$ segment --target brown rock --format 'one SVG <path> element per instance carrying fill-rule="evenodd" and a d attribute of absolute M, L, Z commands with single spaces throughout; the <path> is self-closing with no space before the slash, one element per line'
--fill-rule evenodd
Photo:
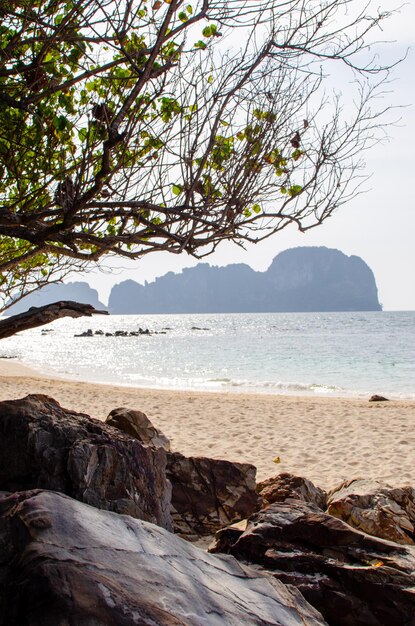
<path fill-rule="evenodd" d="M 325 510 L 327 503 L 327 495 L 325 491 L 315 486 L 312 482 L 307 479 L 287 473 L 281 473 L 281 474 L 271 477 L 257 484 L 257 492 L 264 498 L 264 505 L 268 505 L 277 502 L 283 502 L 289 499 L 297 499 L 316 504 L 320 509 Z"/>
<path fill-rule="evenodd" d="M 379 402 L 388 401 L 389 399 L 380 395 L 375 394 L 370 397 L 369 402 Z"/>
<path fill-rule="evenodd" d="M 148 418 L 142 411 L 132 410 L 125 408 L 118 408 L 111 411 L 106 420 L 107 424 L 120 430 L 128 435 L 137 439 L 143 443 L 155 447 L 163 448 L 167 451 L 170 451 L 170 441 L 162 432 L 156 429 Z"/>
<path fill-rule="evenodd" d="M 249 464 L 234 463 L 227 461 L 193 457 L 187 458 L 179 453 L 168 453 L 167 475 L 172 485 L 172 514 L 174 531 L 189 539 L 196 539 L 197 537 L 214 534 L 218 529 L 239 520 L 244 519 L 260 508 L 262 500 L 255 490 L 256 484 L 255 480 L 256 468 Z"/>
<path fill-rule="evenodd" d="M 14 494 L 0 503 L 0 626 L 110 626 L 242 626 L 323 626 L 327 623 L 304 599 L 298 591 L 260 575 L 239 563 L 233 558 L 210 555 L 159 527 L 139 520 L 96 509 L 57 493 L 38 491 Z"/>
<path fill-rule="evenodd" d="M 105 424 L 86 415 L 64 409 L 52 398 L 42 395 L 31 395 L 19 400 L 0 402 L 0 490 L 11 491 L 39 488 L 48 489 L 65 493 L 76 499 L 94 506 L 154 522 L 166 528 L 171 528 L 170 505 L 171 488 L 165 476 L 166 454 L 164 450 L 145 447 L 138 441 Z"/>
<path fill-rule="evenodd" d="M 226 529 L 220 532 L 215 546 L 210 550 L 229 553 L 246 562 L 257 564 L 284 583 L 295 585 L 308 601 L 320 611 L 330 626 L 415 626 L 415 548 L 400 545 L 367 535 L 352 528 L 342 521 L 319 510 L 316 505 L 299 501 L 289 500 L 282 503 L 275 503 L 251 517 L 246 530 L 237 534 L 233 528 L 229 534 Z"/>
<path fill-rule="evenodd" d="M 374 481 L 355 480 L 344 483 L 329 494 L 328 513 L 346 522 L 350 525 L 368 534 L 402 544 L 415 544 L 415 489 L 409 487 L 393 488 Z"/>

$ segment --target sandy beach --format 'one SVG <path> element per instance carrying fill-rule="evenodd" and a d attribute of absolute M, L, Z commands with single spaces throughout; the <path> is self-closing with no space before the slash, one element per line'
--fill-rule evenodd
<path fill-rule="evenodd" d="M 200 455 L 252 463 L 258 468 L 258 481 L 281 472 L 289 472 L 309 478 L 320 487 L 327 489 L 337 485 L 343 480 L 358 477 L 377 479 L 394 486 L 415 485 L 415 402 L 399 400 L 376 403 L 364 399 L 275 395 L 154 390 L 95 384 L 47 377 L 13 360 L 0 360 L 0 400 L 20 398 L 31 393 L 46 394 L 55 398 L 63 407 L 85 413 L 103 421 L 111 410 L 121 406 L 143 411 L 171 440 L 173 448 L 187 455 Z"/>

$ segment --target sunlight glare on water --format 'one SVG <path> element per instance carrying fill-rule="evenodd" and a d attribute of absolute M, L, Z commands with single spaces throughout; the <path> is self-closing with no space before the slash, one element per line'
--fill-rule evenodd
<path fill-rule="evenodd" d="M 48 374 L 90 381 L 143 387 L 287 394 L 361 395 L 380 393 L 403 398 L 415 398 L 415 312 L 367 312 L 361 313 L 294 313 L 116 316 L 59 320 L 43 328 L 33 329 L 2 341 L 0 356 L 14 357 Z M 118 330 L 136 331 L 140 328 L 149 330 L 152 334 L 133 337 L 94 335 L 90 337 L 74 337 L 88 329 L 112 333 Z"/>

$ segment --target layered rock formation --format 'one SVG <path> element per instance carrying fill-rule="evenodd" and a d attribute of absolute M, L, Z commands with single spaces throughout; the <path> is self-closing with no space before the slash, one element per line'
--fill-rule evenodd
<path fill-rule="evenodd" d="M 123 408 L 119 408 L 111 411 L 107 418 L 105 423 L 120 430 L 126 434 L 140 441 L 144 444 L 157 448 L 162 448 L 170 452 L 170 441 L 162 432 L 156 429 L 145 414 L 140 411 Z"/>
<path fill-rule="evenodd" d="M 250 464 L 232 463 L 228 461 L 194 457 L 187 458 L 178 452 L 168 454 L 167 475 L 172 484 L 172 513 L 174 530 L 182 536 L 188 539 L 195 539 L 202 536 L 211 535 L 221 528 L 238 520 L 245 519 L 260 508 L 263 499 L 255 493 L 256 482 L 256 468 Z"/>
<path fill-rule="evenodd" d="M 171 452 L 168 438 L 156 429 L 144 413 L 124 408 L 114 409 L 109 415 L 105 424 L 86 415 L 64 409 L 54 400 L 46 396 L 32 395 L 20 400 L 0 403 L 0 490 L 17 491 L 40 488 L 62 492 L 76 499 L 100 508 L 130 515 L 176 531 L 193 540 L 206 535 L 211 535 L 224 526 L 247 517 L 259 509 L 262 499 L 256 493 L 256 468 L 252 465 L 205 458 L 187 458 L 178 452 Z"/>
<path fill-rule="evenodd" d="M 287 473 L 281 473 L 281 474 L 271 477 L 257 484 L 256 490 L 264 500 L 264 506 L 277 502 L 284 502 L 290 499 L 297 499 L 315 504 L 322 510 L 325 510 L 327 503 L 327 493 L 323 490 L 313 484 L 310 480 Z"/>
<path fill-rule="evenodd" d="M 233 529 L 221 531 L 211 551 L 231 554 L 243 562 L 257 564 L 284 583 L 296 586 L 308 601 L 320 611 L 330 626 L 413 626 L 415 622 L 415 553 L 413 549 L 367 535 L 352 528 L 342 521 L 321 511 L 316 505 L 299 500 L 290 499 L 284 502 L 275 503 L 251 517 L 245 531 Z"/>
<path fill-rule="evenodd" d="M 111 313 L 123 314 L 134 313 L 179 313 L 305 311 L 355 311 L 380 310 L 375 280 L 372 271 L 362 259 L 356 256 L 347 256 L 337 250 L 320 247 L 300 247 L 284 251 L 276 257 L 267 272 L 256 272 L 244 264 L 229 265 L 225 267 L 212 267 L 207 264 L 200 264 L 195 267 L 185 269 L 179 274 L 169 273 L 144 286 L 129 280 L 114 286 L 109 299 L 109 309 Z"/>
<path fill-rule="evenodd" d="M 155 523 L 166 528 L 171 528 L 170 504 L 171 488 L 166 478 L 166 453 L 163 449 L 146 447 L 136 440 L 107 425 L 86 415 L 64 409 L 54 399 L 39 395 L 31 395 L 23 399 L 0 403 L 0 489 L 7 491 L 17 491 L 39 488 L 63 492 L 76 499 L 100 508 L 126 514 Z"/>
<path fill-rule="evenodd" d="M 415 601 L 414 490 L 408 487 L 397 489 L 360 480 L 344 484 L 328 494 L 303 478 L 284 473 L 261 482 L 255 492 L 255 467 L 204 458 L 188 458 L 170 449 L 169 441 L 141 412 L 125 408 L 112 411 L 107 424 L 63 408 L 51 398 L 39 395 L 0 404 L 0 626 L 50 626 L 102 624 L 168 626 L 230 625 L 287 626 L 327 624 L 331 626 L 415 626 Z M 211 551 L 232 556 L 211 556 L 168 532 L 172 527 L 185 537 L 194 540 L 220 528 Z M 245 522 L 223 528 L 228 523 L 246 517 Z"/>
<path fill-rule="evenodd" d="M 415 545 L 415 489 L 410 487 L 392 488 L 375 481 L 359 480 L 347 481 L 331 492 L 328 499 L 328 513 L 343 520 L 352 526 L 368 534 L 379 537 L 402 544 Z"/>
<path fill-rule="evenodd" d="M 157 447 L 163 447 L 167 452 L 166 475 L 172 485 L 171 510 L 174 531 L 189 540 L 196 540 L 201 537 L 214 534 L 219 529 L 238 520 L 245 519 L 260 508 L 263 499 L 256 494 L 256 468 L 249 464 L 234 463 L 224 460 L 218 460 L 202 457 L 186 457 L 180 453 L 170 451 L 170 443 L 166 436 L 155 428 L 144 413 L 123 408 L 112 410 L 105 422 L 146 444 Z"/>
<path fill-rule="evenodd" d="M 58 626 L 66 624 L 73 626 L 111 625 L 124 626 L 240 626 L 244 624 L 251 626 L 322 626 L 326 623 L 296 590 L 256 574 L 231 557 L 221 558 L 208 554 L 164 530 L 146 522 L 96 509 L 57 493 L 41 491 L 16 493 L 0 501 L 0 626 Z"/>

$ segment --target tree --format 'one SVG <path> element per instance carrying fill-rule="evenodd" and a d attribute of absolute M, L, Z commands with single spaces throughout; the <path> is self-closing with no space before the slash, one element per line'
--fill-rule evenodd
<path fill-rule="evenodd" d="M 96 262 L 109 253 L 135 259 L 153 251 L 186 252 L 198 258 L 209 253 L 224 239 L 241 244 L 265 238 L 293 223 L 303 232 L 321 223 L 354 194 L 361 181 L 361 152 L 378 140 L 384 110 L 373 105 L 389 70 L 366 57 L 376 29 L 389 13 L 369 14 L 356 0 L 326 0 L 306 2 L 295 0 L 151 0 L 3 0 L 0 9 L 0 277 L 4 306 L 43 284 L 61 278 L 67 271 Z M 342 105 L 340 97 L 321 90 L 332 81 L 329 64 L 339 71 L 347 70 L 353 79 L 354 98 Z"/>

